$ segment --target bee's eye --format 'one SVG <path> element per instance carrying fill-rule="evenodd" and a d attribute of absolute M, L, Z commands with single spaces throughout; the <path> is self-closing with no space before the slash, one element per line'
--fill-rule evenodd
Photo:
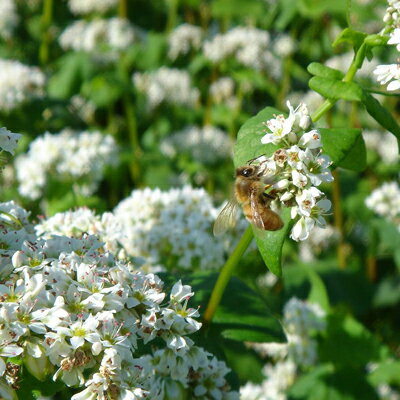
<path fill-rule="evenodd" d="M 247 177 L 251 175 L 253 170 L 252 168 L 246 168 L 248 169 L 244 169 L 242 172 L 243 176 Z"/>

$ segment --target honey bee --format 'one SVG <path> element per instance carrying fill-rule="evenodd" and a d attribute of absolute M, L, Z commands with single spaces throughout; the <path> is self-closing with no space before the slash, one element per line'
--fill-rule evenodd
<path fill-rule="evenodd" d="M 236 216 L 238 208 L 242 206 L 244 214 L 248 221 L 259 229 L 273 231 L 283 228 L 283 222 L 279 215 L 270 208 L 271 202 L 275 197 L 273 188 L 268 194 L 266 190 L 272 187 L 271 182 L 271 177 L 265 176 L 262 164 L 258 165 L 247 164 L 236 169 L 235 191 L 235 198 L 231 199 L 221 211 L 215 222 L 213 230 L 214 235 L 218 236 L 236 224 Z"/>

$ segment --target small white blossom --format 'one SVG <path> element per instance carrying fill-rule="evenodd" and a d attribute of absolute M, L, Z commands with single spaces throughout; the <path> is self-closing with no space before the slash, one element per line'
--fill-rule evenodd
<path fill-rule="evenodd" d="M 83 1 L 77 0 L 68 0 L 68 6 L 72 13 L 76 15 L 84 15 L 92 13 L 100 13 L 102 14 L 116 7 L 118 3 L 118 0 L 87 0 Z"/>
<path fill-rule="evenodd" d="M 136 88 L 139 92 L 145 93 L 148 99 L 149 108 L 152 109 L 158 106 L 163 102 L 174 105 L 181 105 L 190 107 L 194 107 L 197 104 L 200 94 L 198 89 L 192 87 L 190 75 L 187 71 L 173 68 L 162 67 L 155 71 L 147 73 L 135 73 L 133 76 L 133 81 Z"/>
<path fill-rule="evenodd" d="M 17 25 L 19 21 L 19 17 L 17 13 L 17 9 L 15 0 L 0 0 L 0 16 L 1 14 L 0 23 L 0 36 L 5 39 L 11 39 L 13 32 Z"/>
<path fill-rule="evenodd" d="M 169 39 L 169 47 L 168 56 L 174 61 L 179 55 L 185 55 L 189 53 L 191 49 L 197 50 L 201 47 L 202 39 L 202 28 L 186 23 L 179 26 L 170 34 Z"/>
<path fill-rule="evenodd" d="M 0 110 L 7 112 L 17 108 L 24 103 L 30 100 L 38 97 L 42 97 L 44 93 L 45 77 L 39 68 L 26 66 L 18 61 L 10 60 L 0 59 Z"/>

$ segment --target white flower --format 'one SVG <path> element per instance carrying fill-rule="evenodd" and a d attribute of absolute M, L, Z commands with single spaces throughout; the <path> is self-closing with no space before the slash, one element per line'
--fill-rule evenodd
<path fill-rule="evenodd" d="M 145 93 L 148 99 L 149 108 L 152 109 L 158 106 L 163 102 L 171 104 L 184 105 L 184 106 L 193 107 L 197 104 L 200 94 L 198 89 L 192 87 L 190 75 L 187 71 L 174 68 L 168 68 L 164 66 L 157 70 L 146 73 L 135 73 L 133 76 L 133 81 L 136 88 L 139 92 Z"/>
<path fill-rule="evenodd" d="M 290 236 L 293 240 L 298 241 L 306 240 L 312 230 L 316 224 L 321 227 L 325 227 L 326 223 L 325 219 L 322 217 L 331 209 L 331 202 L 326 199 L 321 200 L 315 203 L 315 198 L 309 197 L 307 196 L 302 199 L 301 206 L 297 207 L 297 213 L 303 216 L 297 221 L 292 229 Z M 293 209 L 296 209 L 294 206 Z"/>
<path fill-rule="evenodd" d="M 0 36 L 5 39 L 11 39 L 13 32 L 19 21 L 19 17 L 17 13 L 17 9 L 15 0 L 0 0 L 0 16 L 1 14 L 0 23 Z"/>
<path fill-rule="evenodd" d="M 72 13 L 76 15 L 95 13 L 104 13 L 116 7 L 118 3 L 118 0 L 87 0 L 83 1 L 77 0 L 68 0 L 68 6 Z"/>
<path fill-rule="evenodd" d="M 299 141 L 299 146 L 306 147 L 310 149 L 316 149 L 322 147 L 321 138 L 319 133 L 318 130 L 314 129 L 314 130 L 307 132 L 303 134 Z"/>
<path fill-rule="evenodd" d="M 400 188 L 398 182 L 392 181 L 394 182 L 387 182 L 383 184 L 372 192 L 371 195 L 366 198 L 365 203 L 367 206 L 369 208 L 379 215 L 386 218 L 394 223 L 400 227 Z"/>
<path fill-rule="evenodd" d="M 398 51 L 400 51 L 400 28 L 396 28 L 392 31 L 394 32 L 391 32 L 390 37 L 387 43 L 390 44 L 395 44 L 397 48 Z"/>
<path fill-rule="evenodd" d="M 207 125 L 201 128 L 194 126 L 189 126 L 183 130 L 172 134 L 162 141 L 160 147 L 161 151 L 166 155 L 170 157 L 175 157 L 187 152 L 191 159 L 207 165 L 211 165 L 216 164 L 222 160 L 229 158 L 231 155 L 233 144 L 227 133 L 216 127 Z"/>
<path fill-rule="evenodd" d="M 272 119 L 268 120 L 265 124 L 272 133 L 268 133 L 261 138 L 261 143 L 266 144 L 271 143 L 275 144 L 279 144 L 285 136 L 286 136 L 291 132 L 293 125 L 294 121 L 293 114 L 290 114 L 288 118 L 286 118 L 282 115 L 279 115 Z"/>
<path fill-rule="evenodd" d="M 377 79 L 380 84 L 384 85 L 388 83 L 387 90 L 391 91 L 396 90 L 400 88 L 400 64 L 391 64 L 389 65 L 381 65 L 377 66 L 373 73 L 377 75 Z"/>
<path fill-rule="evenodd" d="M 23 196 L 36 200 L 41 194 L 50 178 L 56 181 L 65 179 L 75 181 L 79 179 L 80 183 L 75 185 L 75 190 L 83 194 L 90 195 L 95 191 L 102 177 L 106 165 L 116 165 L 118 161 L 117 154 L 117 149 L 114 139 L 109 135 L 104 135 L 98 131 L 88 132 L 90 131 L 77 132 L 65 129 L 58 134 L 46 133 L 33 141 L 27 154 L 17 157 L 15 163 L 17 171 L 17 177 L 20 183 L 19 190 Z"/>
<path fill-rule="evenodd" d="M 169 39 L 169 48 L 168 55 L 173 61 L 181 54 L 185 55 L 189 53 L 191 49 L 197 50 L 201 47 L 202 39 L 202 28 L 186 23 L 179 26 L 170 34 Z"/>
<path fill-rule="evenodd" d="M 93 54 L 94 57 L 100 60 L 109 61 L 116 60 L 120 51 L 123 51 L 133 44 L 136 39 L 137 35 L 134 28 L 128 20 L 115 17 L 108 19 L 96 19 L 91 21 L 81 20 L 77 20 L 70 26 L 68 26 L 60 36 L 59 41 L 62 48 L 66 50 L 83 51 Z"/>
<path fill-rule="evenodd" d="M 10 60 L 0 59 L 0 110 L 7 112 L 17 108 L 21 105 L 29 100 L 39 97 L 42 97 L 44 93 L 45 75 L 36 67 L 30 67 L 23 64 L 18 61 Z"/>

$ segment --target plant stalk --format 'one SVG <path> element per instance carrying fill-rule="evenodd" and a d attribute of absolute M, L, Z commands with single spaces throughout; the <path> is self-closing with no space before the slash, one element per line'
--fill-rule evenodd
<path fill-rule="evenodd" d="M 127 0 L 119 0 L 118 7 L 118 15 L 120 18 L 127 19 L 128 17 L 128 7 Z"/>
<path fill-rule="evenodd" d="M 253 238 L 253 233 L 251 225 L 249 225 L 240 240 L 236 247 L 228 259 L 226 263 L 222 269 L 218 277 L 217 281 L 215 285 L 205 312 L 203 319 L 204 324 L 208 325 L 211 321 L 222 298 L 224 291 L 235 268 L 238 264 L 242 256 L 250 244 Z"/>
<path fill-rule="evenodd" d="M 44 0 L 43 7 L 43 12 L 41 20 L 42 26 L 43 31 L 41 44 L 39 50 L 39 60 L 41 65 L 44 66 L 48 63 L 49 59 L 49 48 L 51 37 L 49 30 L 52 22 L 53 12 L 53 7 L 54 5 L 53 0 Z"/>

